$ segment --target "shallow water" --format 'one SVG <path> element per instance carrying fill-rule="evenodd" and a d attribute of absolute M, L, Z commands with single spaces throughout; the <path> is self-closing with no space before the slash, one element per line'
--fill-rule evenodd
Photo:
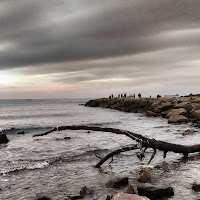
<path fill-rule="evenodd" d="M 162 152 L 158 152 L 151 164 L 147 166 L 147 162 L 151 156 L 151 152 L 148 152 L 145 159 L 141 162 L 136 158 L 135 151 L 126 152 L 114 157 L 114 161 L 109 165 L 104 163 L 101 170 L 92 167 L 99 161 L 95 154 L 102 156 L 120 147 L 135 144 L 132 140 L 124 136 L 109 133 L 95 132 L 87 133 L 87 131 L 58 131 L 45 136 L 32 138 L 33 133 L 40 132 L 56 126 L 65 125 L 93 125 L 97 126 L 119 128 L 129 130 L 142 135 L 160 140 L 187 145 L 200 143 L 200 135 L 198 132 L 191 136 L 182 137 L 182 132 L 188 129 L 195 129 L 190 124 L 177 126 L 168 124 L 166 119 L 156 118 L 147 118 L 142 114 L 126 113 L 108 109 L 83 107 L 78 103 L 83 103 L 87 100 L 73 99 L 75 100 L 12 100 L 0 102 L 0 126 L 1 130 L 6 129 L 6 133 L 10 141 L 8 144 L 0 145 L 0 189 L 0 199 L 22 200 L 35 199 L 37 195 L 44 194 L 57 200 L 66 199 L 69 194 L 78 194 L 81 188 L 86 185 L 95 191 L 94 195 L 85 199 L 105 199 L 106 195 L 118 192 L 104 187 L 107 181 L 115 176 L 126 176 L 130 177 L 130 182 L 134 187 L 137 183 L 135 178 L 139 171 L 142 167 L 150 167 L 152 175 L 152 184 L 159 185 L 174 186 L 175 196 L 170 199 L 184 199 L 182 200 L 194 199 L 200 195 L 192 191 L 191 187 L 192 183 L 200 181 L 200 154 L 192 154 L 188 159 L 182 159 L 182 155 L 179 154 L 169 153 L 164 161 Z M 24 135 L 18 135 L 17 132 L 22 130 L 26 131 Z M 72 138 L 69 140 L 65 140 L 66 135 Z"/>

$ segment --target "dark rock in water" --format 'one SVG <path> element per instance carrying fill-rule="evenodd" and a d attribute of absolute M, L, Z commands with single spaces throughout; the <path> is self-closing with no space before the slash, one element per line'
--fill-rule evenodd
<path fill-rule="evenodd" d="M 72 138 L 71 137 L 64 137 L 64 140 L 68 140 Z"/>
<path fill-rule="evenodd" d="M 85 186 L 81 188 L 80 194 L 81 196 L 90 195 L 94 193 L 94 191 L 92 189 L 88 188 Z"/>
<path fill-rule="evenodd" d="M 151 175 L 149 171 L 145 169 L 142 169 L 139 174 L 137 178 L 137 181 L 144 183 L 152 181 L 151 180 Z"/>
<path fill-rule="evenodd" d="M 114 195 L 107 195 L 106 200 L 112 200 L 113 196 Z"/>
<path fill-rule="evenodd" d="M 7 143 L 9 141 L 6 135 L 4 134 L 0 134 L 0 144 L 5 143 Z"/>
<path fill-rule="evenodd" d="M 151 199 L 160 199 L 166 197 L 174 196 L 174 192 L 172 187 L 166 187 L 168 188 L 162 187 L 164 188 L 159 188 L 152 186 L 137 186 L 138 194 L 142 196 L 145 196 Z"/>
<path fill-rule="evenodd" d="M 192 185 L 192 190 L 196 192 L 200 192 L 200 184 L 193 183 L 195 184 Z"/>
<path fill-rule="evenodd" d="M 25 131 L 19 131 L 21 132 L 17 132 L 17 134 L 25 134 Z"/>
<path fill-rule="evenodd" d="M 72 200 L 83 199 L 83 196 L 81 195 L 70 195 L 72 196 L 68 196 L 68 199 Z"/>
<path fill-rule="evenodd" d="M 122 178 L 117 178 L 113 180 L 111 180 L 106 183 L 106 187 L 113 188 L 120 188 L 120 187 L 128 185 L 129 181 L 128 183 L 128 177 L 124 177 Z"/>
<path fill-rule="evenodd" d="M 158 115 L 158 114 L 151 111 L 147 111 L 146 114 L 147 117 L 157 117 Z"/>
<path fill-rule="evenodd" d="M 125 189 L 125 193 L 132 194 L 136 194 L 132 185 L 130 185 Z"/>
<path fill-rule="evenodd" d="M 43 197 L 38 197 L 37 200 L 50 200 L 52 199 L 46 196 L 41 196 Z"/>

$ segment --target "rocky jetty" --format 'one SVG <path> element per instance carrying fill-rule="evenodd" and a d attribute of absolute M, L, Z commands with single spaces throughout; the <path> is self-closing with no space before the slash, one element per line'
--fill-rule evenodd
<path fill-rule="evenodd" d="M 107 98 L 103 98 L 99 99 L 91 100 L 85 104 L 85 106 L 94 107 L 98 107 L 114 109 L 121 111 L 127 112 L 140 113 L 145 113 L 147 117 L 159 117 L 157 116 L 163 117 L 168 119 L 168 123 L 178 124 L 192 122 L 196 126 L 200 127 L 200 95 L 192 95 L 190 96 L 180 97 L 168 98 L 170 97 L 158 98 L 115 98 L 111 99 Z"/>

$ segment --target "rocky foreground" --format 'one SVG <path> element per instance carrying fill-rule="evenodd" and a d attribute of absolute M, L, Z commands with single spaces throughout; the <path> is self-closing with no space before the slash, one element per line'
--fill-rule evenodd
<path fill-rule="evenodd" d="M 94 107 L 98 107 L 114 109 L 121 111 L 127 112 L 140 113 L 146 113 L 146 117 L 157 117 L 159 116 L 168 119 L 168 123 L 178 124 L 191 122 L 195 127 L 200 127 L 200 95 L 191 95 L 186 97 L 166 98 L 168 97 L 160 98 L 116 98 L 112 99 L 106 98 L 91 100 L 85 104 L 85 106 Z"/>

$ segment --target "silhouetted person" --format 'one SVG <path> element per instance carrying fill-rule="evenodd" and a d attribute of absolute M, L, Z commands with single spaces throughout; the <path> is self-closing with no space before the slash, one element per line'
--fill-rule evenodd
<path fill-rule="evenodd" d="M 124 95 L 124 98 L 126 98 L 126 92 Z"/>
<path fill-rule="evenodd" d="M 114 98 L 113 94 L 112 93 L 111 98 Z"/>
<path fill-rule="evenodd" d="M 150 97 L 151 99 L 151 94 Z"/>
<path fill-rule="evenodd" d="M 133 98 L 135 98 L 135 94 L 134 93 Z"/>
<path fill-rule="evenodd" d="M 111 100 L 111 96 L 109 96 L 110 101 Z"/>
<path fill-rule="evenodd" d="M 141 94 L 140 92 L 138 95 L 138 96 L 140 99 L 142 95 Z"/>
<path fill-rule="evenodd" d="M 161 98 L 161 95 L 157 95 L 157 98 Z"/>
<path fill-rule="evenodd" d="M 123 94 L 121 94 L 121 98 L 123 98 Z"/>

